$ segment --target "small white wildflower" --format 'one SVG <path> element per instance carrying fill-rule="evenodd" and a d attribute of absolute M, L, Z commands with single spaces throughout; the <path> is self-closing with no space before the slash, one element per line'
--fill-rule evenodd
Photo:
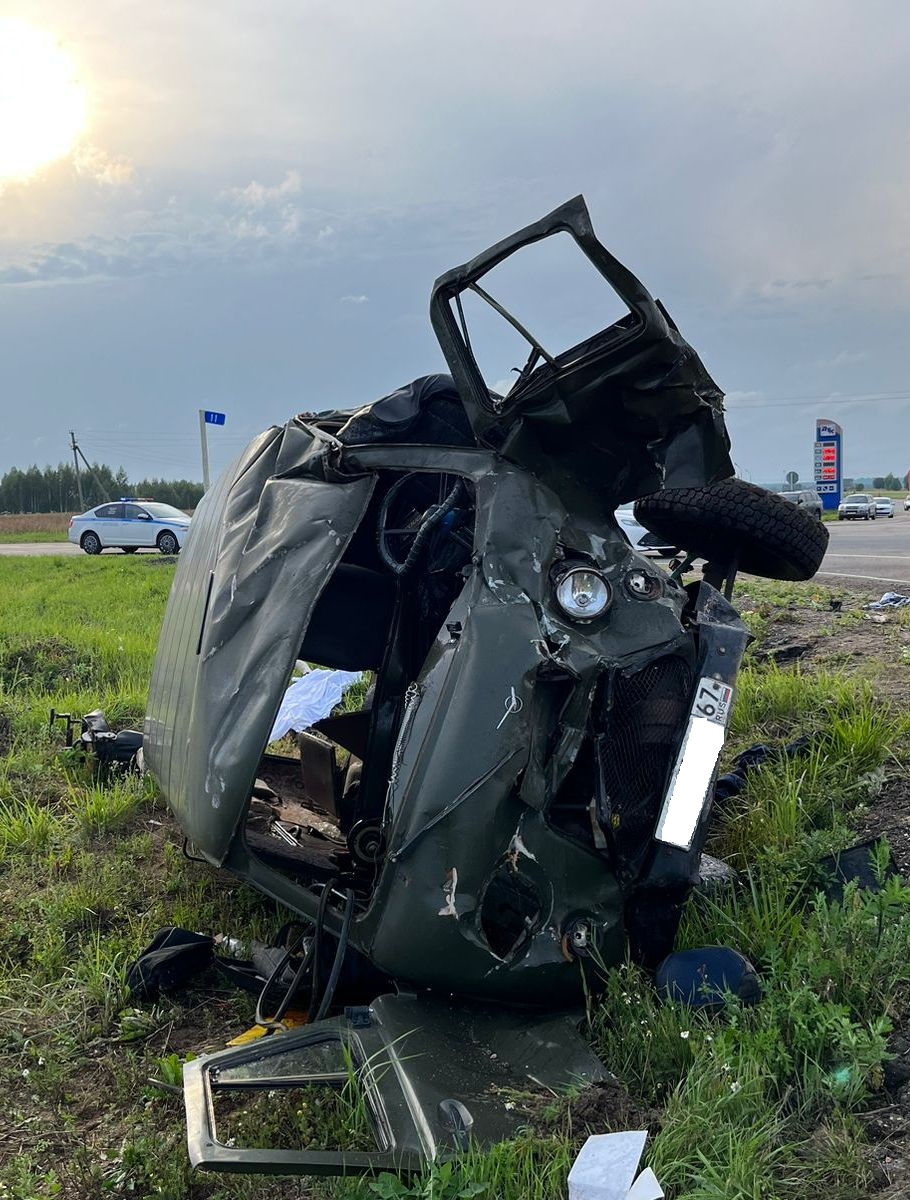
<path fill-rule="evenodd" d="M 515 1103 L 512 1101 L 507 1101 L 505 1104 L 506 1111 L 512 1111 L 515 1107 Z"/>
<path fill-rule="evenodd" d="M 690 1030 L 683 1030 L 679 1032 L 682 1040 L 688 1040 L 690 1036 Z"/>
<path fill-rule="evenodd" d="M 711 1035 L 706 1035 L 706 1036 L 705 1040 L 709 1043 L 713 1042 L 713 1036 Z"/>
<path fill-rule="evenodd" d="M 22 1077 L 27 1079 L 30 1074 L 30 1068 L 24 1068 L 21 1073 Z"/>
<path fill-rule="evenodd" d="M 741 1090 L 742 1086 L 741 1082 L 734 1080 L 730 1085 L 731 1092 L 735 1095 Z"/>

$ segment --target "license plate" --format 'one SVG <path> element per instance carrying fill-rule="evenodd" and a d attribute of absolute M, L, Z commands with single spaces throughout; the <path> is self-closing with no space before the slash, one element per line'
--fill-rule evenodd
<path fill-rule="evenodd" d="M 726 727 L 729 718 L 733 694 L 733 687 L 711 677 L 701 677 L 692 710 L 693 715 L 701 716 L 715 723 Z"/>
<path fill-rule="evenodd" d="M 670 783 L 658 821 L 655 836 L 658 841 L 686 850 L 690 847 L 706 804 L 726 735 L 726 728 L 732 707 L 733 687 L 710 677 L 702 677 L 699 682 L 682 743 L 672 773 Z"/>

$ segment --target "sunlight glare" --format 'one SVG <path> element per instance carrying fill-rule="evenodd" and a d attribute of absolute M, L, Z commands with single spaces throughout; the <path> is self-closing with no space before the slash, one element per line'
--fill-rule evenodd
<path fill-rule="evenodd" d="M 78 79 L 74 62 L 47 32 L 12 19 L 0 19 L 0 183 L 27 180 L 43 167 L 68 154 L 85 128 L 87 117 L 87 99 L 85 90 Z"/>

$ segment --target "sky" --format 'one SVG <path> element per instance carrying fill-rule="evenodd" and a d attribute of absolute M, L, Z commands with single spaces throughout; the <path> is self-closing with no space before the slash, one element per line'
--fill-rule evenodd
<path fill-rule="evenodd" d="M 663 301 L 726 395 L 734 461 L 746 478 L 773 482 L 792 469 L 810 478 L 815 419 L 832 417 L 845 427 L 845 474 L 903 473 L 910 465 L 910 380 L 905 364 L 910 301 L 910 70 L 910 7 L 901 0 L 658 0 L 622 5 L 603 0 L 435 0 L 269 0 L 141 0 L 6 0 L 0 23 L 0 61 L 16 20 L 55 42 L 70 64 L 85 109 L 70 148 L 33 170 L 3 173 L 4 138 L 32 129 L 35 71 L 0 96 L 0 469 L 65 459 L 72 428 L 87 456 L 142 475 L 201 477 L 197 410 L 225 411 L 226 425 L 209 431 L 213 470 L 220 470 L 256 432 L 297 412 L 361 405 L 418 376 L 446 368 L 427 317 L 434 277 L 578 193 L 585 194 L 599 238 Z M 599 327 L 598 301 L 554 255 L 546 256 L 523 279 L 534 286 L 555 347 L 580 322 Z M 47 120 L 61 138 L 78 102 L 63 92 Z M 511 350 L 491 341 L 491 371 L 507 377 Z"/>

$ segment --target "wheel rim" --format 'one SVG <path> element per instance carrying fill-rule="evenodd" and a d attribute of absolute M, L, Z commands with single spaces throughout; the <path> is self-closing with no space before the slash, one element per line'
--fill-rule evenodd
<path fill-rule="evenodd" d="M 83 549 L 89 553 L 96 553 L 100 547 L 100 542 L 96 535 L 90 534 L 83 539 Z"/>
<path fill-rule="evenodd" d="M 177 542 L 173 535 L 167 534 L 162 536 L 159 542 L 159 548 L 162 553 L 169 555 L 176 553 L 177 547 Z"/>

